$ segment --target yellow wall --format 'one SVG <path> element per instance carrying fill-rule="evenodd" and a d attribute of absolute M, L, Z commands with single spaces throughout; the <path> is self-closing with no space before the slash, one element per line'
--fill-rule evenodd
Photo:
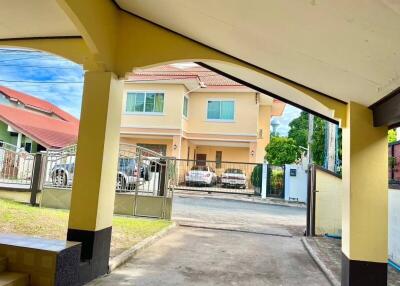
<path fill-rule="evenodd" d="M 183 95 L 186 90 L 183 85 L 173 84 L 151 84 L 125 83 L 124 88 L 123 106 L 121 124 L 123 126 L 131 126 L 145 128 L 170 128 L 181 129 L 182 125 Z M 155 91 L 164 92 L 164 112 L 162 115 L 138 114 L 130 114 L 126 112 L 126 95 L 128 91 L 140 91 Z"/>
<path fill-rule="evenodd" d="M 315 229 L 317 235 L 331 234 L 336 235 L 341 235 L 342 225 L 342 207 L 343 183 L 341 179 L 335 176 L 320 170 L 316 168 L 316 190 L 318 191 L 316 194 L 315 223 Z"/>
<path fill-rule="evenodd" d="M 194 92 L 190 94 L 189 105 L 189 123 L 187 132 L 200 133 L 221 133 L 244 134 L 250 134 L 255 135 L 257 134 L 258 112 L 258 106 L 255 100 L 255 93 L 211 93 L 213 92 L 206 93 Z M 225 122 L 207 121 L 207 99 L 233 99 L 235 102 L 235 118 L 234 122 Z"/>
<path fill-rule="evenodd" d="M 213 146 L 197 146 L 196 149 L 196 154 L 207 154 L 207 160 L 215 161 L 216 159 L 216 151 L 222 151 L 222 161 L 243 162 L 248 162 L 249 158 L 249 148 L 241 147 L 233 147 Z"/>

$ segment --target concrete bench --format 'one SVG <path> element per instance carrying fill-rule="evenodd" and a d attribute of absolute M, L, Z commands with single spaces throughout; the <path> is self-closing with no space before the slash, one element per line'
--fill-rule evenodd
<path fill-rule="evenodd" d="M 79 285 L 79 273 L 81 249 L 81 243 L 32 237 L 12 234 L 0 234 L 0 257 L 7 257 L 7 271 L 29 274 L 30 280 L 30 286 Z"/>

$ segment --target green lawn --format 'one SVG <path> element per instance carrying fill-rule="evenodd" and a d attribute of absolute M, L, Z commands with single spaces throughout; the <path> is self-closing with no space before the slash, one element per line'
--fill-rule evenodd
<path fill-rule="evenodd" d="M 61 210 L 35 207 L 7 200 L 0 199 L 0 232 L 4 232 L 29 235 L 54 239 L 65 239 L 67 228 L 69 211 Z M 170 225 L 171 221 L 139 218 L 120 216 L 114 216 L 113 223 L 113 227 L 111 253 L 112 258 L 142 240 L 152 235 Z"/>

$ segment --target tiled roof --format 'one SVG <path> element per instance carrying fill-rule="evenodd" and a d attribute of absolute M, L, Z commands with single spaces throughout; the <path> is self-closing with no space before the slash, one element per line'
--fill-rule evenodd
<path fill-rule="evenodd" d="M 41 114 L 21 108 L 6 106 L 0 104 L 0 120 L 6 123 L 19 132 L 20 132 L 47 148 L 61 148 L 76 143 L 78 135 L 79 125 L 74 122 L 70 122 Z"/>
<path fill-rule="evenodd" d="M 146 69 L 138 70 L 136 71 L 128 77 L 128 81 L 143 81 L 176 80 L 197 79 L 200 81 L 205 83 L 209 88 L 228 89 L 237 88 L 246 90 L 250 91 L 252 90 L 243 85 L 218 74 L 205 68 L 199 66 L 195 67 L 183 68 L 185 69 L 178 68 L 171 65 L 166 65 L 164 66 L 157 67 Z"/>
<path fill-rule="evenodd" d="M 29 107 L 41 110 L 48 113 L 52 113 L 65 120 L 79 125 L 79 120 L 70 114 L 66 112 L 54 105 L 49 102 L 40 99 L 26 94 L 0 85 L 0 93 L 4 94 L 7 97 L 11 100 L 17 101 Z"/>

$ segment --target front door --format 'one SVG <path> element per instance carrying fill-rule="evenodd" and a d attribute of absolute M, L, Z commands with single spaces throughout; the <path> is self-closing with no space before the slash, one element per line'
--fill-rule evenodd
<path fill-rule="evenodd" d="M 196 154 L 196 165 L 199 166 L 204 166 L 206 165 L 206 161 L 207 155 L 205 154 Z"/>

